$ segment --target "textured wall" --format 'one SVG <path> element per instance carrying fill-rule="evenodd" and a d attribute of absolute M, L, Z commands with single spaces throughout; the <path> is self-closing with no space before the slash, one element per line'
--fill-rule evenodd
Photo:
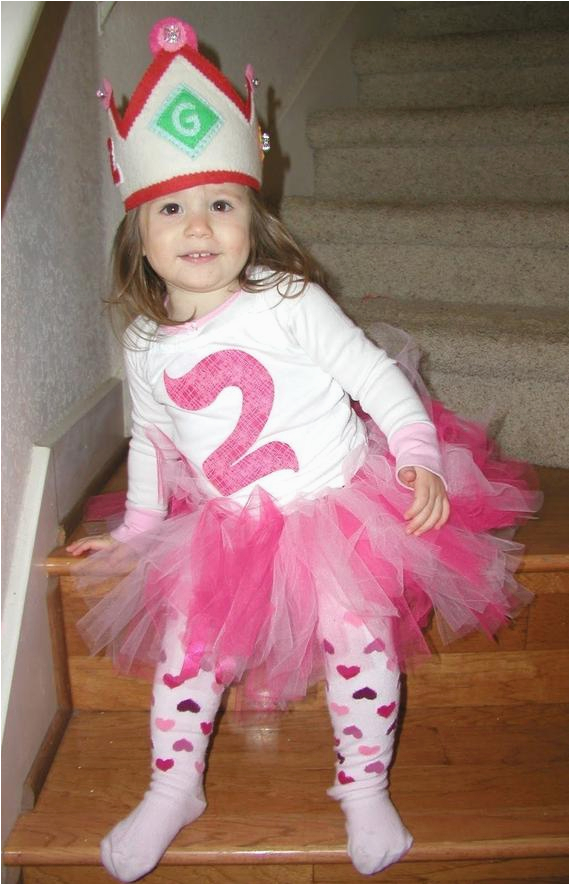
<path fill-rule="evenodd" d="M 76 404 L 113 373 L 109 341 L 100 312 L 105 272 L 103 249 L 102 184 L 103 148 L 99 105 L 93 94 L 98 85 L 96 3 L 72 3 L 57 52 L 52 64 L 4 214 L 2 236 L 3 287 L 2 296 L 2 395 L 3 399 L 2 446 L 2 540 L 4 559 L 2 596 L 3 600 L 22 493 L 29 465 L 31 447 Z"/>

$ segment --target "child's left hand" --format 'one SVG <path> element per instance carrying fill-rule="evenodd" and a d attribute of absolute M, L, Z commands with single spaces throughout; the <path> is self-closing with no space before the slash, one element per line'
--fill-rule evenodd
<path fill-rule="evenodd" d="M 450 507 L 444 484 L 440 477 L 424 468 L 418 467 L 405 467 L 398 474 L 400 480 L 415 491 L 413 504 L 404 515 L 407 520 L 411 520 L 406 528 L 406 533 L 419 536 L 433 528 L 438 529 L 444 526 L 449 517 Z"/>

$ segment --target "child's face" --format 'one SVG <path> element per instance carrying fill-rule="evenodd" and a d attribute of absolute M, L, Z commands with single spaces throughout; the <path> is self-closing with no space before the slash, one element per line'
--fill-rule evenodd
<path fill-rule="evenodd" d="M 164 281 L 171 300 L 198 308 L 214 305 L 239 288 L 238 276 L 247 262 L 250 250 L 250 230 L 251 206 L 247 188 L 236 183 L 202 185 L 182 190 L 142 205 L 140 216 L 140 229 L 144 254 L 154 270 Z"/>

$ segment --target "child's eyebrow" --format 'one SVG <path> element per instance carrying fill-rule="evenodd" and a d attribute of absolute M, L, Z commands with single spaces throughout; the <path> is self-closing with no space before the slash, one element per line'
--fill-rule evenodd
<path fill-rule="evenodd" d="M 236 192 L 222 188 L 215 193 L 214 199 L 231 199 L 232 201 L 236 201 L 243 202 L 246 196 L 240 192 Z"/>

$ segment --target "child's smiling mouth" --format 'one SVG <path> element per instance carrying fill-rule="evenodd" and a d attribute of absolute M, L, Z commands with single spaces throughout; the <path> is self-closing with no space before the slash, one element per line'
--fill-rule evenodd
<path fill-rule="evenodd" d="M 192 261 L 204 261 L 212 259 L 217 257 L 217 253 L 205 251 L 206 252 L 191 252 L 185 253 L 180 256 L 183 260 Z"/>

